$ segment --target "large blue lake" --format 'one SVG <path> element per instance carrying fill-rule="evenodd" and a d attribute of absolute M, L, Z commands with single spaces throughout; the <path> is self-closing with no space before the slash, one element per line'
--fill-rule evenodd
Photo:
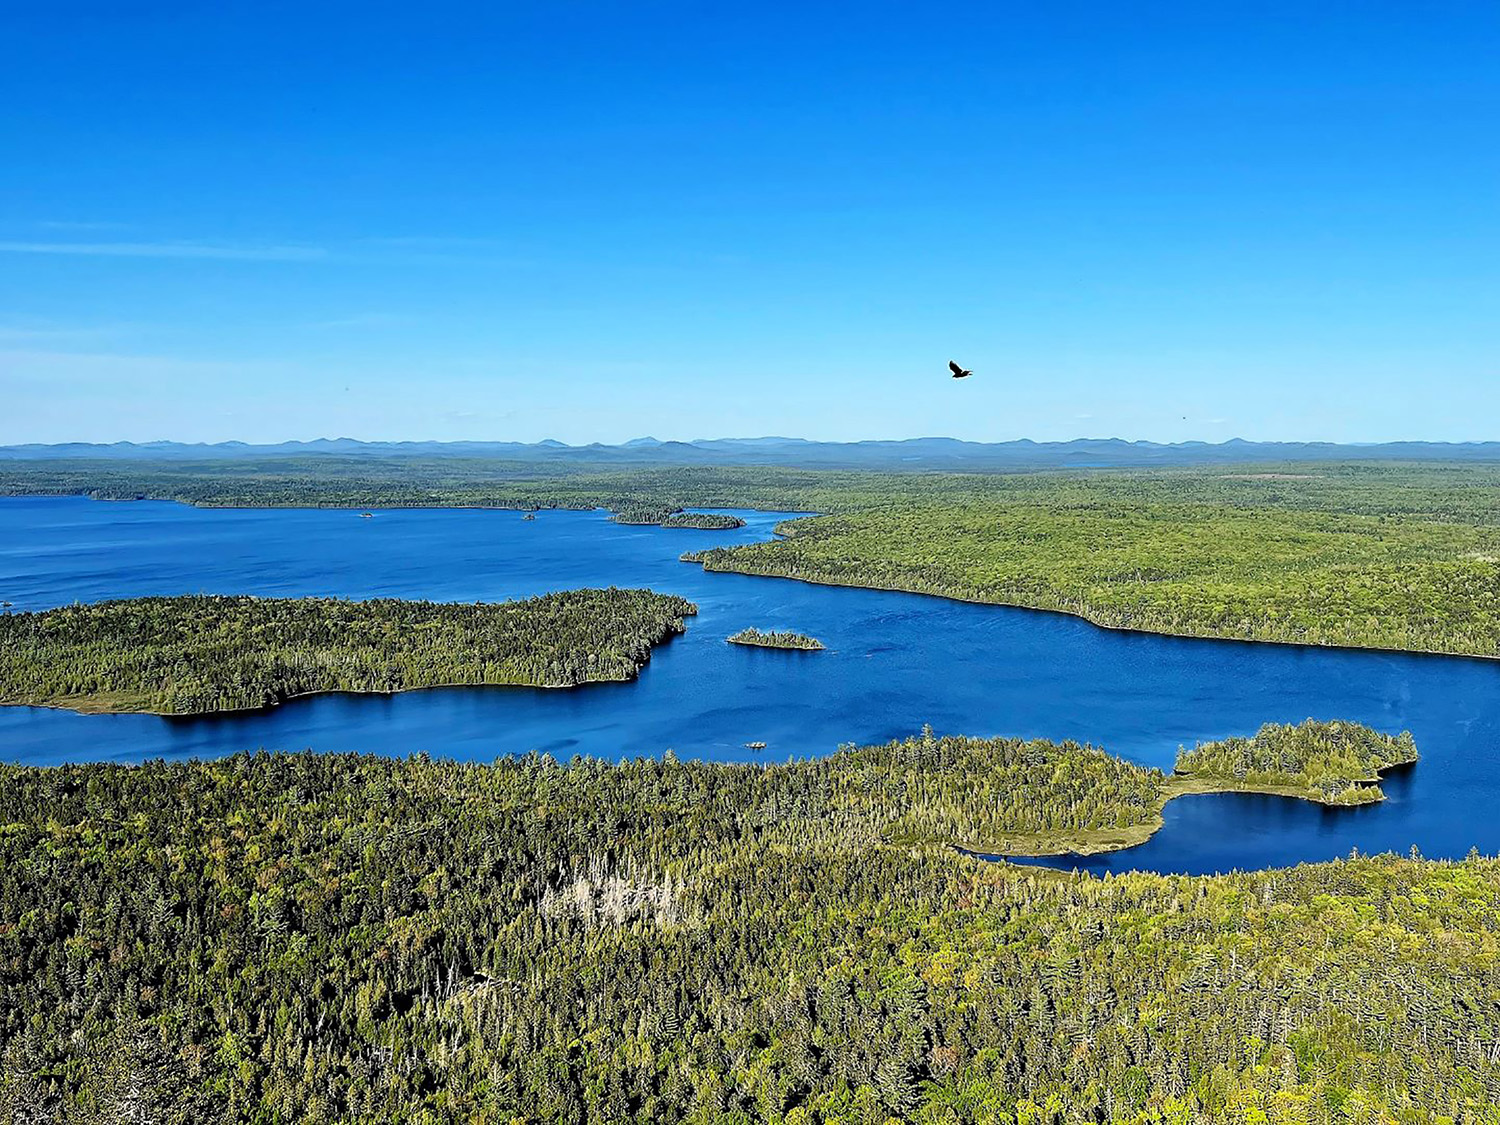
<path fill-rule="evenodd" d="M 338 510 L 205 510 L 158 502 L 104 503 L 78 498 L 0 499 L 0 598 L 23 610 L 115 597 L 196 592 L 497 600 L 580 586 L 638 586 L 686 596 L 701 608 L 684 635 L 659 648 L 637 682 L 559 691 L 512 688 L 437 689 L 387 696 L 332 695 L 302 699 L 262 713 L 215 717 L 88 716 L 40 708 L 0 707 L 0 760 L 25 763 L 206 757 L 259 748 L 431 755 L 481 760 L 534 749 L 615 759 L 673 751 L 685 759 L 752 760 L 825 755 L 841 744 L 904 737 L 929 722 L 938 732 L 1078 739 L 1169 771 L 1179 745 L 1253 731 L 1263 722 L 1342 717 L 1415 734 L 1423 760 L 1386 780 L 1387 802 L 1377 807 L 1337 811 L 1287 799 L 1225 795 L 1182 798 L 1167 805 L 1164 829 L 1142 847 L 1079 862 L 1090 869 L 1198 872 L 1278 865 L 1415 846 L 1431 857 L 1500 850 L 1500 665 L 1477 660 L 1189 640 L 1105 631 L 1071 617 L 907 595 L 702 572 L 677 560 L 683 550 L 764 539 L 784 513 L 742 512 L 748 526 L 726 533 L 619 526 L 599 512 L 542 512 L 531 522 L 508 510 L 379 510 L 371 520 Z M 725 636 L 748 625 L 806 631 L 830 647 L 817 655 L 728 646 Z M 769 744 L 761 755 L 744 748 L 753 740 Z"/>

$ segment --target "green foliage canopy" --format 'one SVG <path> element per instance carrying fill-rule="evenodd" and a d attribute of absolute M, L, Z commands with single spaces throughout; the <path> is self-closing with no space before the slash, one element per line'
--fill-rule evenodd
<path fill-rule="evenodd" d="M 654 645 L 681 631 L 696 607 L 683 599 L 642 590 L 607 589 L 558 592 L 516 602 L 463 604 L 416 601 L 196 596 L 129 599 L 0 616 L 0 703 L 48 704 L 98 710 L 192 713 L 267 706 L 298 695 L 329 691 L 386 692 L 446 684 L 504 684 L 556 687 L 634 678 Z"/>
<path fill-rule="evenodd" d="M 752 646 L 816 651 L 825 648 L 821 641 L 807 635 L 790 631 L 762 631 L 754 627 L 748 627 L 739 631 L 727 638 L 730 643 Z"/>
<path fill-rule="evenodd" d="M 1364 804 L 1384 799 L 1377 783 L 1380 772 L 1393 766 L 1417 762 L 1418 753 L 1410 732 L 1389 736 L 1360 724 L 1344 722 L 1320 722 L 1310 719 L 1298 725 L 1266 724 L 1251 738 L 1230 738 L 1178 751 L 1176 773 L 1234 789 L 1263 789 L 1287 791 L 1329 804 Z"/>
<path fill-rule="evenodd" d="M 1456 865 L 1386 857 L 1210 878 L 1128 875 L 1104 880 L 986 863 L 913 841 L 932 832 L 981 834 L 977 812 L 1059 826 L 1091 822 L 1134 793 L 1145 816 L 1158 778 L 1081 748 L 926 737 L 782 767 L 521 758 L 487 765 L 329 755 L 252 755 L 211 762 L 0 769 L 0 1119 L 315 1122 L 785 1122 L 790 1125 L 1257 1121 L 1317 1125 L 1364 1121 L 1493 1120 L 1500 1079 L 1491 1044 L 1500 1040 L 1500 863 L 1476 858 Z"/>
<path fill-rule="evenodd" d="M 109 498 L 157 497 L 204 505 L 376 507 L 384 506 L 606 507 L 629 519 L 658 523 L 673 512 L 698 506 L 820 511 L 825 517 L 783 525 L 788 541 L 705 552 L 701 560 L 712 569 L 917 592 L 1075 613 L 1104 626 L 1216 637 L 1500 656 L 1500 467 L 1481 463 L 1330 463 L 1152 470 L 996 474 L 888 473 L 710 466 L 602 470 L 582 465 L 536 465 L 485 458 L 353 457 L 255 457 L 220 462 L 56 460 L 0 464 L 0 495 L 80 493 Z"/>

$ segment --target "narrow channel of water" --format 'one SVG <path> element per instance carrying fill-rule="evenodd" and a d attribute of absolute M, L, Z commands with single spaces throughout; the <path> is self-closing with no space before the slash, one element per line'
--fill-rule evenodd
<path fill-rule="evenodd" d="M 581 586 L 643 586 L 688 597 L 701 607 L 685 635 L 659 648 L 637 682 L 559 691 L 512 688 L 435 689 L 389 696 L 320 695 L 257 714 L 212 717 L 88 716 L 40 708 L 0 708 L 0 760 L 29 763 L 215 756 L 255 748 L 431 754 L 479 761 L 533 749 L 617 759 L 664 752 L 712 760 L 784 760 L 914 733 L 926 722 L 941 732 L 1077 739 L 1168 770 L 1180 744 L 1254 731 L 1262 722 L 1345 717 L 1388 731 L 1413 730 L 1423 761 L 1386 782 L 1387 803 L 1368 809 L 1328 810 L 1308 803 L 1260 796 L 1187 796 L 1167 805 L 1164 829 L 1140 848 L 1077 862 L 1086 868 L 1198 872 L 1275 865 L 1416 846 L 1431 857 L 1500 851 L 1500 819 L 1489 813 L 1500 799 L 1500 665 L 1477 660 L 1192 640 L 1105 631 L 1067 616 L 951 602 L 936 598 L 704 572 L 677 559 L 683 550 L 764 539 L 784 513 L 743 512 L 747 527 L 723 533 L 619 526 L 600 512 L 543 512 L 530 522 L 511 510 L 380 510 L 370 520 L 344 510 L 199 509 L 158 502 L 102 503 L 79 498 L 0 499 L 0 598 L 24 610 L 113 597 L 197 592 L 493 600 Z M 808 632 L 830 646 L 823 654 L 790 653 L 727 645 L 724 638 L 746 625 Z"/>

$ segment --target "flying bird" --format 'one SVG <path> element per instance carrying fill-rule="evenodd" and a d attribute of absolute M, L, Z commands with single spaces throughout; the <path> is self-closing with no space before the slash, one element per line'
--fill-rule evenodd
<path fill-rule="evenodd" d="M 952 373 L 952 378 L 959 379 L 972 375 L 972 370 L 962 368 L 955 362 L 950 360 L 948 365 Z"/>

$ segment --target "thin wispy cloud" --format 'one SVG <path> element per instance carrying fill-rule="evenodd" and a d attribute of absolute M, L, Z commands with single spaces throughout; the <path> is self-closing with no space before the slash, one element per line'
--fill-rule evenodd
<path fill-rule="evenodd" d="M 325 258 L 327 253 L 320 247 L 298 246 L 247 246 L 178 242 L 64 242 L 0 241 L 0 253 L 207 260 L 256 261 L 310 261 Z"/>
<path fill-rule="evenodd" d="M 17 324 L 0 322 L 0 345 L 43 343 L 75 341 L 88 341 L 116 335 L 133 330 L 139 326 L 127 324 L 93 325 Z"/>
<path fill-rule="evenodd" d="M 70 231 L 92 231 L 121 230 L 128 229 L 131 224 L 111 221 L 48 220 L 37 223 L 40 227 L 51 230 Z"/>
<path fill-rule="evenodd" d="M 0 347 L 0 370 L 9 375 L 21 373 L 119 377 L 140 374 L 148 377 L 146 383 L 174 374 L 213 375 L 256 374 L 273 368 L 282 369 L 289 365 L 283 361 L 263 360 L 202 359 L 164 354 L 49 349 L 33 347 Z"/>

